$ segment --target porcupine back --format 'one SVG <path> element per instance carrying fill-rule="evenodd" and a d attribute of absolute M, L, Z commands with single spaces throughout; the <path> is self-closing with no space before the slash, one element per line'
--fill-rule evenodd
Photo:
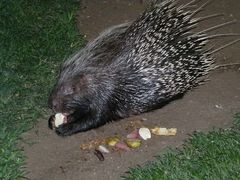
<path fill-rule="evenodd" d="M 184 92 L 190 88 L 197 85 L 202 80 L 201 77 L 209 72 L 213 64 L 213 58 L 209 52 L 207 51 L 205 46 L 208 42 L 208 38 L 206 34 L 193 34 L 195 33 L 190 31 L 197 26 L 199 19 L 192 17 L 193 12 L 184 10 L 184 8 L 178 7 L 175 6 L 174 1 L 165 1 L 165 2 L 144 13 L 126 32 L 132 41 L 130 43 L 132 47 L 132 50 L 130 54 L 131 58 L 128 58 L 128 63 L 134 65 L 139 71 L 144 73 L 149 69 L 153 77 L 158 76 L 158 81 L 167 94 L 168 91 L 170 96 L 179 93 Z M 159 93 L 164 93 L 160 91 Z"/>
<path fill-rule="evenodd" d="M 214 58 L 213 53 L 218 50 L 205 47 L 211 39 L 227 36 L 239 36 L 239 34 L 226 34 L 208 35 L 207 32 L 227 25 L 236 22 L 234 21 L 225 23 L 197 32 L 193 32 L 199 23 L 205 20 L 219 16 L 221 14 L 214 14 L 203 17 L 195 17 L 197 13 L 203 10 L 211 1 L 208 1 L 198 8 L 191 8 L 187 10 L 194 1 L 192 1 L 188 4 L 177 6 L 174 0 L 167 0 L 145 11 L 125 32 L 125 38 L 126 42 L 124 51 L 125 55 L 119 56 L 127 58 L 120 58 L 122 65 L 118 65 L 117 68 L 121 68 L 125 67 L 125 73 L 124 77 L 130 80 L 125 80 L 125 92 L 131 92 L 131 96 L 127 97 L 131 100 L 131 107 L 136 106 L 137 111 L 141 112 L 152 108 L 181 94 L 205 81 L 205 77 L 214 66 Z M 127 85 L 130 85 L 129 89 Z"/>
<path fill-rule="evenodd" d="M 148 9 L 135 21 L 131 24 L 126 24 L 115 27 L 105 32 L 85 48 L 77 55 L 65 63 L 61 78 L 63 79 L 88 70 L 95 74 L 94 87 L 88 90 L 98 98 L 99 106 L 105 107 L 106 103 L 112 112 L 117 110 L 121 117 L 126 117 L 130 114 L 136 114 L 147 111 L 173 98 L 177 95 L 182 94 L 188 90 L 196 86 L 204 80 L 204 76 L 210 71 L 213 66 L 213 57 L 211 51 L 206 49 L 206 45 L 210 39 L 214 37 L 206 34 L 207 30 L 198 33 L 191 31 L 197 26 L 199 22 L 218 15 L 197 18 L 193 17 L 208 4 L 208 2 L 194 10 L 187 10 L 188 6 L 196 1 L 193 1 L 188 4 L 180 6 L 176 5 L 174 0 L 167 0 Z"/>
<path fill-rule="evenodd" d="M 125 80 L 118 80 L 119 84 L 124 84 L 123 89 L 118 90 L 120 93 L 119 98 L 124 97 L 121 101 L 125 103 L 129 101 L 130 107 L 135 107 L 133 111 L 136 112 L 143 112 L 150 109 L 171 99 L 177 95 L 182 94 L 191 88 L 203 81 L 203 76 L 207 74 L 212 67 L 213 63 L 213 58 L 210 53 L 206 50 L 205 46 L 208 42 L 208 38 L 206 34 L 195 34 L 191 31 L 198 23 L 198 19 L 193 18 L 193 12 L 184 10 L 184 7 L 178 7 L 170 0 L 155 6 L 145 12 L 126 30 L 125 35 L 126 44 L 122 54 L 118 56 L 122 58 L 116 59 L 113 64 L 117 64 L 116 68 L 119 71 L 115 74 L 120 74 Z"/>

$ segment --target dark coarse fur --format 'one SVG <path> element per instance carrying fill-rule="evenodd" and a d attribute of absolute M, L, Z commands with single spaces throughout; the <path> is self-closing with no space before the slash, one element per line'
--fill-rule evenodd
<path fill-rule="evenodd" d="M 167 0 L 148 9 L 133 23 L 119 25 L 109 29 L 104 32 L 96 39 L 64 63 L 58 80 L 50 96 L 49 103 L 55 113 L 59 112 L 67 114 L 68 123 L 59 126 L 56 130 L 57 134 L 64 136 L 98 127 L 110 121 L 127 117 L 149 111 L 155 109 L 164 103 L 179 95 L 183 94 L 188 90 L 202 82 L 204 77 L 212 67 L 213 63 L 213 58 L 210 52 L 205 47 L 210 37 L 204 33 L 193 33 L 192 31 L 202 19 L 193 17 L 198 11 L 191 10 L 191 11 L 186 10 L 187 6 L 176 6 L 174 0 Z"/>

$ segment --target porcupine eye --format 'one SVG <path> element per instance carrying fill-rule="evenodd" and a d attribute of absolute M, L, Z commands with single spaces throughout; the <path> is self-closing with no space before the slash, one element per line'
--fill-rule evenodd
<path fill-rule="evenodd" d="M 72 85 L 65 85 L 67 86 L 63 86 L 63 95 L 68 96 L 66 95 L 70 95 L 74 93 L 75 87 Z"/>
<path fill-rule="evenodd" d="M 62 107 L 62 111 L 69 111 L 69 107 L 71 110 L 71 106 L 70 103 L 72 103 L 74 98 L 75 91 L 75 87 L 73 85 L 69 84 L 65 84 L 62 88 L 62 97 L 59 97 L 59 100 Z"/>

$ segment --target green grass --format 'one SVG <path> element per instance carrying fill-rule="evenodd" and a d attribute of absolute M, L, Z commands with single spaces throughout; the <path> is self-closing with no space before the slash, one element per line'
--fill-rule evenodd
<path fill-rule="evenodd" d="M 56 76 L 59 65 L 68 55 L 83 45 L 84 41 L 82 37 L 78 35 L 75 20 L 75 15 L 76 11 L 79 7 L 79 3 L 72 0 L 59 0 L 55 1 L 41 0 L 1 0 L 0 3 L 0 179 L 9 180 L 19 179 L 25 175 L 23 167 L 24 163 L 24 159 L 21 150 L 17 149 L 17 141 L 22 133 L 31 128 L 34 123 L 40 117 L 46 113 L 46 108 L 47 96 Z"/>
<path fill-rule="evenodd" d="M 20 135 L 24 132 L 30 129 L 37 120 L 46 113 L 46 104 L 48 92 L 53 84 L 60 64 L 66 57 L 85 43 L 82 37 L 79 36 L 75 25 L 75 14 L 78 7 L 79 3 L 72 0 L 59 0 L 55 1 L 43 0 L 1 0 L 0 3 L 0 179 L 7 180 L 12 180 L 19 179 L 25 176 L 24 158 L 21 150 L 17 149 L 17 145 Z M 233 128 L 224 130 L 216 130 L 207 134 L 199 133 L 192 135 L 181 151 L 172 150 L 158 157 L 156 161 L 145 166 L 132 169 L 125 179 L 233 179 L 240 177 L 240 116 L 239 114 Z"/>
<path fill-rule="evenodd" d="M 130 170 L 124 179 L 129 180 L 166 180 L 170 179 L 193 180 L 201 180 L 205 179 L 216 180 L 220 179 L 225 180 L 234 180 L 240 179 L 240 114 L 238 114 L 233 128 L 225 129 L 221 129 L 212 131 L 206 134 L 202 133 L 194 133 L 187 141 L 184 146 L 181 150 L 171 150 L 157 157 L 155 161 L 147 164 L 143 167 L 137 167 Z"/>

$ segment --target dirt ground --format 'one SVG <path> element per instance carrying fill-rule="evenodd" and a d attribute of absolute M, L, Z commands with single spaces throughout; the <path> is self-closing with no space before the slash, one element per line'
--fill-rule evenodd
<path fill-rule="evenodd" d="M 189 92 L 181 99 L 174 101 L 160 109 L 138 116 L 112 123 L 91 131 L 64 138 L 59 137 L 52 131 L 47 128 L 47 118 L 40 120 L 38 124 L 30 131 L 24 135 L 24 140 L 32 143 L 30 144 L 23 144 L 24 151 L 27 158 L 26 170 L 29 172 L 27 177 L 32 180 L 89 180 L 96 179 L 100 180 L 113 179 L 118 179 L 131 167 L 144 164 L 148 161 L 153 160 L 155 155 L 166 151 L 167 147 L 180 147 L 189 134 L 195 131 L 206 131 L 210 130 L 214 127 L 221 127 L 223 128 L 231 126 L 234 114 L 240 111 L 240 71 L 239 67 L 216 70 L 211 74 L 207 83 Z M 81 10 L 78 17 L 78 26 L 81 33 L 85 33 L 87 38 L 91 39 L 97 36 L 100 31 L 109 26 L 133 19 L 144 9 L 147 1 L 133 0 L 107 0 L 103 1 L 93 0 L 87 0 L 83 2 Z M 94 156 L 92 151 L 84 151 L 80 149 L 80 144 L 85 143 L 91 140 L 112 136 L 116 134 L 124 136 L 131 131 L 130 127 L 127 131 L 125 127 L 135 122 L 150 127 L 157 125 L 165 127 L 174 127 L 178 128 L 178 132 L 176 136 L 172 137 L 156 137 L 144 142 L 138 150 L 122 153 L 117 152 L 109 154 L 105 156 L 105 161 L 100 161 Z M 225 18 L 220 18 L 218 22 L 222 22 L 231 19 L 236 19 L 240 20 L 240 5 L 239 0 L 220 0 L 210 5 L 204 13 L 209 14 L 217 12 L 225 13 Z M 216 55 L 216 60 L 217 64 L 240 62 L 240 44 L 235 45 L 226 49 Z M 224 29 L 224 32 L 234 31 L 240 33 L 240 25 L 238 24 Z M 216 24 L 215 20 L 203 24 L 203 28 L 207 25 L 212 24 Z M 223 41 L 218 41 L 217 45 L 223 44 Z"/>

